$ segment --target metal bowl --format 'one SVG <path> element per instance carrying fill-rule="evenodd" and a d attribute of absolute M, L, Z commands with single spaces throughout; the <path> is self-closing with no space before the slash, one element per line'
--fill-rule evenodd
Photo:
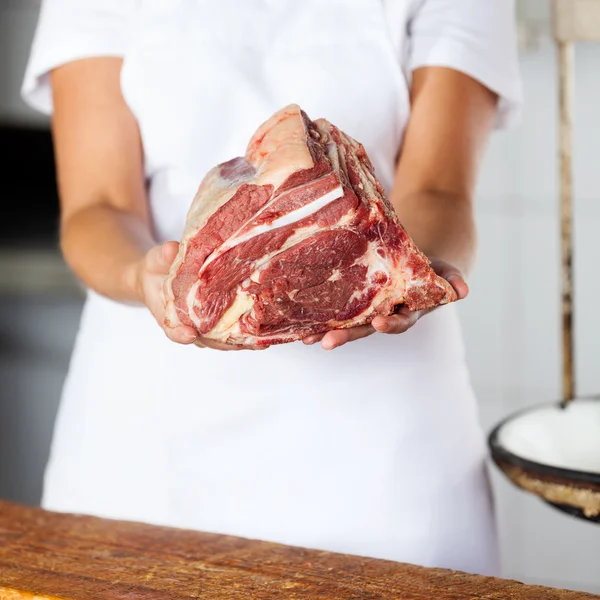
<path fill-rule="evenodd" d="M 555 508 L 572 516 L 600 524 L 600 397 L 586 397 L 573 400 L 564 406 L 561 402 L 541 405 L 515 413 L 498 424 L 489 435 L 488 442 L 494 462 L 509 479 L 518 487 L 537 496 Z"/>

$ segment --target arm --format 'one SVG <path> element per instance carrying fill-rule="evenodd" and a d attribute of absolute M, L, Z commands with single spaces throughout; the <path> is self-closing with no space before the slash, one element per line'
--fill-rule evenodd
<path fill-rule="evenodd" d="M 137 125 L 121 96 L 119 84 L 121 60 L 113 57 L 77 61 L 58 68 L 51 73 L 54 109 L 52 123 L 61 211 L 60 243 L 66 261 L 80 279 L 94 291 L 118 301 L 140 304 L 143 300 L 136 286 L 132 268 L 154 244 L 150 232 L 146 193 L 144 187 L 142 148 Z"/>
<path fill-rule="evenodd" d="M 415 71 L 411 95 L 412 115 L 407 126 L 404 145 L 398 165 L 391 200 L 403 223 L 416 244 L 426 255 L 447 261 L 467 276 L 474 260 L 476 236 L 473 211 L 473 198 L 480 165 L 493 125 L 497 99 L 495 95 L 479 83 L 458 71 L 442 68 L 423 68 Z"/>
<path fill-rule="evenodd" d="M 391 200 L 401 220 L 419 248 L 431 258 L 434 269 L 454 286 L 461 299 L 469 292 L 461 274 L 469 272 L 474 258 L 476 236 L 473 211 L 473 197 L 480 163 L 491 132 L 496 111 L 497 96 L 485 87 L 466 75 L 448 68 L 427 67 L 415 70 L 411 94 L 411 114 L 400 155 Z M 376 317 L 371 325 L 342 331 L 334 331 L 321 336 L 311 336 L 304 341 L 310 344 L 322 340 L 323 348 L 330 349 L 378 331 L 384 333 L 403 333 L 425 313 L 410 313 L 402 309 L 400 314 L 389 317 Z"/>
<path fill-rule="evenodd" d="M 194 329 L 184 326 L 169 328 L 164 325 L 164 302 L 162 283 L 177 253 L 178 245 L 175 241 L 158 247 L 153 239 L 144 177 L 142 144 L 136 120 L 122 97 L 120 85 L 121 58 L 90 58 L 69 63 L 51 71 L 54 110 L 52 123 L 61 209 L 60 243 L 66 262 L 84 283 L 99 294 L 123 303 L 147 306 L 170 339 L 176 342 L 223 348 L 216 344 L 198 339 Z"/>

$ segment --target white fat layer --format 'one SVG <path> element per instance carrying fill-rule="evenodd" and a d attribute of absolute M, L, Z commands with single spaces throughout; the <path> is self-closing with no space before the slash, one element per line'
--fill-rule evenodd
<path fill-rule="evenodd" d="M 343 196 L 344 192 L 342 186 L 339 186 L 312 202 L 286 214 L 269 224 L 256 227 L 252 231 L 231 241 L 236 245 L 263 233 L 295 223 L 315 213 L 323 208 L 333 201 Z"/>
<path fill-rule="evenodd" d="M 314 166 L 314 162 L 306 142 L 307 133 L 300 109 L 297 105 L 291 105 L 281 110 L 264 123 L 255 133 L 248 146 L 247 159 L 260 168 L 256 183 L 259 185 L 272 184 L 276 190 L 293 172 L 309 169 Z"/>
<path fill-rule="evenodd" d="M 186 300 L 187 312 L 191 320 L 198 330 L 200 329 L 201 323 L 197 316 L 194 308 L 197 302 L 196 299 L 197 292 L 200 285 L 200 280 L 197 280 L 191 287 L 188 293 Z"/>
<path fill-rule="evenodd" d="M 358 264 L 362 264 L 368 267 L 367 277 L 371 277 L 378 272 L 383 272 L 390 276 L 392 275 L 392 265 L 387 262 L 381 257 L 377 251 L 380 245 L 373 242 L 368 244 L 367 252 L 359 259 Z"/>
<path fill-rule="evenodd" d="M 297 222 L 315 213 L 334 201 L 343 196 L 344 192 L 343 187 L 340 185 L 312 202 L 288 213 L 268 224 L 256 227 L 247 233 L 236 237 L 235 234 L 207 259 L 203 265 L 201 271 L 205 269 L 211 262 L 232 248 L 250 239 L 259 235 Z M 260 215 L 263 210 L 267 209 L 272 202 L 271 202 L 258 212 L 255 218 Z"/>
<path fill-rule="evenodd" d="M 229 331 L 232 332 L 239 329 L 239 320 L 241 316 L 252 309 L 253 305 L 253 299 L 251 295 L 239 289 L 233 303 L 223 314 L 213 329 L 206 333 L 207 337 L 220 338 Z M 197 302 L 196 296 L 200 285 L 200 280 L 191 287 L 187 297 L 187 305 L 188 313 L 195 326 L 199 329 L 201 325 L 201 321 L 197 316 L 195 309 Z"/>
<path fill-rule="evenodd" d="M 404 271 L 390 261 L 386 262 L 378 253 L 377 250 L 382 247 L 375 242 L 370 242 L 367 251 L 356 263 L 367 266 L 367 280 L 370 280 L 377 273 L 384 272 L 388 277 L 388 283 L 382 286 L 365 311 L 369 313 L 380 304 L 383 302 L 390 301 L 394 304 L 400 304 L 404 302 L 404 298 L 409 278 Z M 359 298 L 368 291 L 364 289 L 359 289 L 351 296 L 350 301 L 354 299 Z M 389 286 L 392 281 L 394 283 L 393 287 Z M 355 318 L 360 318 L 360 314 Z"/>
<path fill-rule="evenodd" d="M 299 107 L 289 106 L 280 111 L 262 125 L 255 133 L 249 144 L 245 159 L 258 170 L 243 176 L 234 181 L 220 177 L 222 163 L 210 170 L 202 181 L 187 216 L 185 238 L 191 238 L 201 229 L 209 218 L 235 194 L 242 183 L 246 183 L 259 186 L 272 185 L 275 190 L 293 173 L 314 167 L 314 162 L 306 143 L 307 134 Z M 254 148 L 254 152 L 249 151 L 260 138 L 260 144 Z"/>
<path fill-rule="evenodd" d="M 252 309 L 253 305 L 253 300 L 252 296 L 245 292 L 238 290 L 235 300 L 223 315 L 214 328 L 210 332 L 211 335 L 221 335 L 233 329 L 236 325 L 239 326 L 239 319 L 246 313 Z"/>

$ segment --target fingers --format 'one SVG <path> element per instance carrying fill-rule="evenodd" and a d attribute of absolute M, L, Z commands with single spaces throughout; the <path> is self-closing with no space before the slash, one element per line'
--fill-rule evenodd
<path fill-rule="evenodd" d="M 179 326 L 172 328 L 165 326 L 163 329 L 168 338 L 173 341 L 177 343 L 184 344 L 192 344 L 197 340 L 198 336 L 196 332 L 192 327 L 184 326 Z"/>
<path fill-rule="evenodd" d="M 375 317 L 370 325 L 359 326 L 341 330 L 335 330 L 322 334 L 316 334 L 310 335 L 302 340 L 305 345 L 311 345 L 320 341 L 322 346 L 326 350 L 331 350 L 339 347 L 349 342 L 364 338 L 371 335 L 375 332 L 393 334 L 400 334 L 405 332 L 417 322 L 420 317 L 424 315 L 428 311 L 410 311 L 403 306 L 398 313 L 387 317 L 381 316 Z"/>
<path fill-rule="evenodd" d="M 227 351 L 252 350 L 264 350 L 269 348 L 269 346 L 263 346 L 256 348 L 250 348 L 246 346 L 223 343 L 205 337 L 199 336 L 196 330 L 192 327 L 181 325 L 174 327 L 170 327 L 167 325 L 163 325 L 163 330 L 167 337 L 172 341 L 181 344 L 188 345 L 192 344 L 199 348 L 208 348 L 216 350 Z"/>
<path fill-rule="evenodd" d="M 469 292 L 469 288 L 460 270 L 446 262 L 438 259 L 432 259 L 431 264 L 437 275 L 441 276 L 449 282 L 456 292 L 459 300 L 466 298 Z"/>
<path fill-rule="evenodd" d="M 369 336 L 375 332 L 374 328 L 370 325 L 365 325 L 342 330 L 336 330 L 328 332 L 322 337 L 321 344 L 325 350 L 332 350 L 346 343 L 360 339 Z"/>
<path fill-rule="evenodd" d="M 234 351 L 242 349 L 237 346 L 232 345 L 224 344 L 211 340 L 207 338 L 199 338 L 195 341 L 195 345 L 200 348 L 209 348 L 214 350 L 229 351 Z"/>
<path fill-rule="evenodd" d="M 225 351 L 255 350 L 265 350 L 270 346 L 263 346 L 256 348 L 251 348 L 247 346 L 237 345 L 224 343 L 215 341 L 208 338 L 198 337 L 194 343 L 197 347 L 202 348 L 208 348 L 216 350 Z"/>
<path fill-rule="evenodd" d="M 192 344 L 200 348 L 208 348 L 216 350 L 227 351 L 252 350 L 265 350 L 270 346 L 264 346 L 256 348 L 250 348 L 246 346 L 236 345 L 223 343 L 199 336 L 195 330 L 191 327 L 185 326 L 179 326 L 172 328 L 164 325 L 163 329 L 167 337 L 172 341 L 181 344 L 188 345 Z"/>
<path fill-rule="evenodd" d="M 166 264 L 170 267 L 177 255 L 179 250 L 179 244 L 173 240 L 162 245 L 161 250 L 162 257 Z"/>
<path fill-rule="evenodd" d="M 452 286 L 456 292 L 459 300 L 466 298 L 469 292 L 469 287 L 460 274 L 453 274 L 446 277 L 444 277 Z"/>
<path fill-rule="evenodd" d="M 373 319 L 372 324 L 373 327 L 377 332 L 389 334 L 400 334 L 405 332 L 416 323 L 418 319 L 422 316 L 422 312 L 405 312 L 401 310 L 398 314 L 391 315 L 386 317 L 382 316 L 378 316 Z"/>
<path fill-rule="evenodd" d="M 188 345 L 192 344 L 199 348 L 209 348 L 217 350 L 229 350 L 229 351 L 246 349 L 246 347 L 222 343 L 199 336 L 193 328 L 186 326 L 179 326 L 172 328 L 166 326 L 163 328 L 167 337 L 172 341 L 181 344 Z"/>
<path fill-rule="evenodd" d="M 178 242 L 168 242 L 160 246 L 153 247 L 147 254 L 146 258 L 148 270 L 152 273 L 161 274 L 167 274 L 178 252 L 179 246 Z"/>
<path fill-rule="evenodd" d="M 312 345 L 322 340 L 325 335 L 326 334 L 322 333 L 320 334 L 316 334 L 310 335 L 305 338 L 303 338 L 302 342 L 306 345 Z"/>

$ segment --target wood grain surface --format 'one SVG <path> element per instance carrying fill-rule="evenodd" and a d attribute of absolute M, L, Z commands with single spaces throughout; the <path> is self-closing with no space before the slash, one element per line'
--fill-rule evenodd
<path fill-rule="evenodd" d="M 225 536 L 141 524 L 51 512 L 0 502 L 0 600 L 128 600 L 239 599 L 270 600 L 275 599 L 446 600 L 567 600 L 600 598 L 596 595 L 526 585 L 513 581 L 470 575 L 458 572 L 426 568 L 380 560 L 341 555 Z"/>

